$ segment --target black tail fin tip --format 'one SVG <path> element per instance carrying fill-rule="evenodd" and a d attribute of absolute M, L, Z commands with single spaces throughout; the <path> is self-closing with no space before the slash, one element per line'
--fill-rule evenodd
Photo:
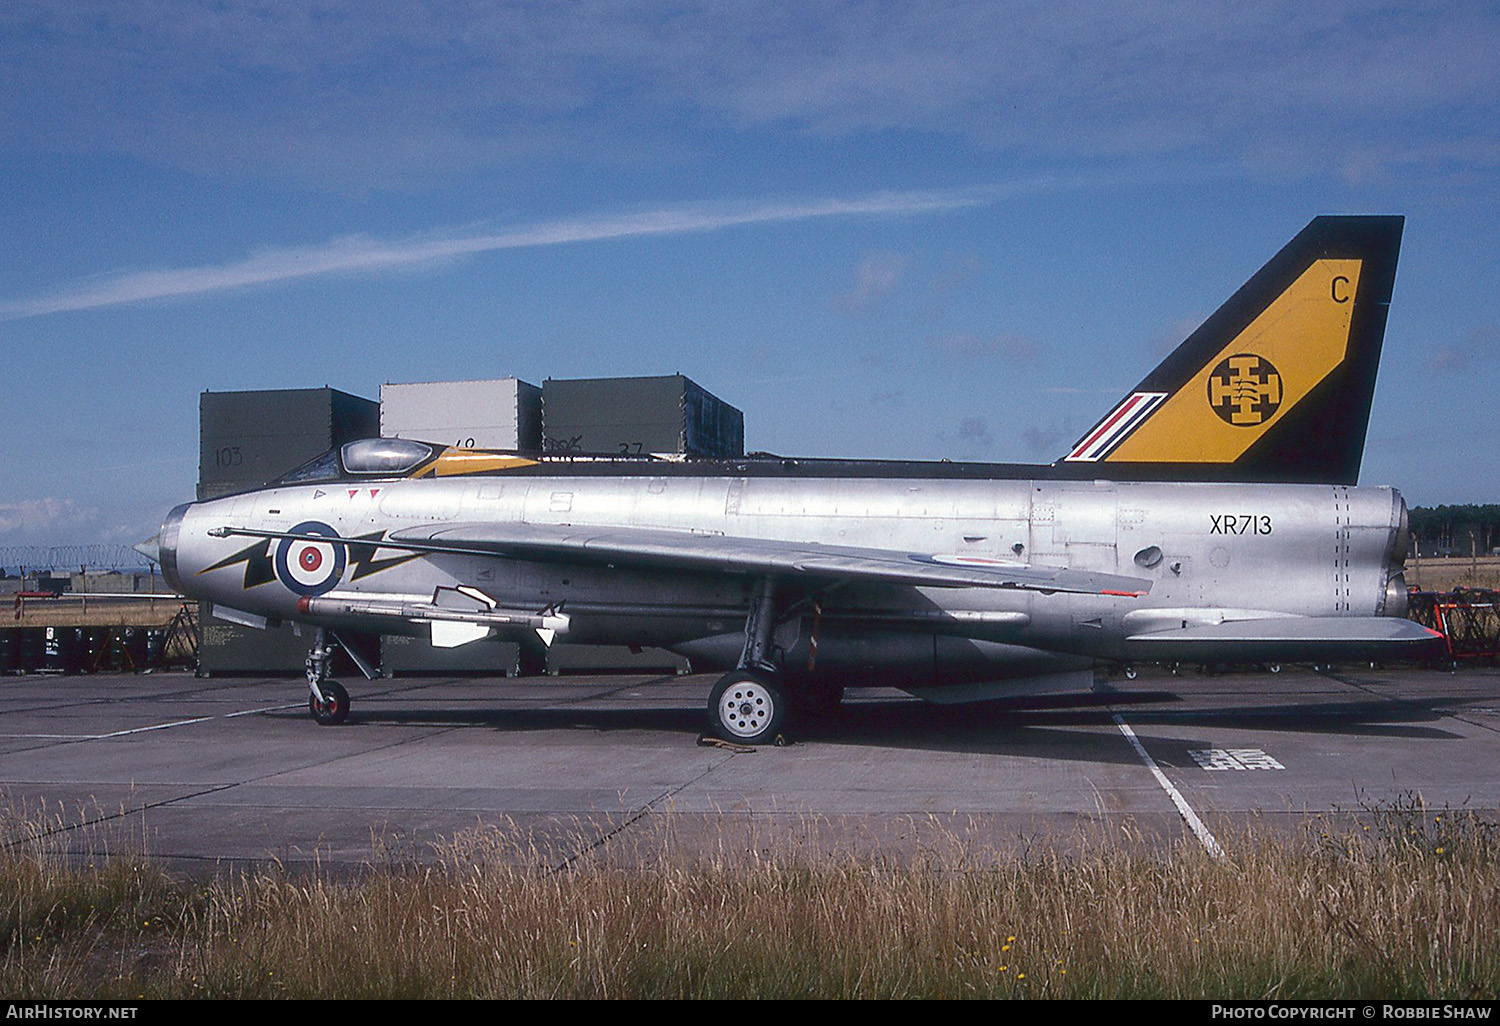
<path fill-rule="evenodd" d="M 1083 436 L 1058 465 L 1098 477 L 1222 481 L 1357 483 L 1404 221 L 1400 216 L 1319 216 L 1309 224 Z"/>

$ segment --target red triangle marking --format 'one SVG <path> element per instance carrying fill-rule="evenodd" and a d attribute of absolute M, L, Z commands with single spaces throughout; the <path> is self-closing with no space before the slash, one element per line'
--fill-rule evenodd
<path fill-rule="evenodd" d="M 349 498 L 352 499 L 358 494 L 358 489 L 352 489 L 348 491 Z"/>
<path fill-rule="evenodd" d="M 370 491 L 370 495 L 372 499 L 376 496 L 380 489 L 376 488 L 372 488 Z"/>

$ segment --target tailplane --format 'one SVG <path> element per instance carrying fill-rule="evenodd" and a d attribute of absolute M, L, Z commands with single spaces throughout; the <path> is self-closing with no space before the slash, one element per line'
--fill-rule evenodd
<path fill-rule="evenodd" d="M 1401 216 L 1323 216 L 1312 221 L 1086 434 L 1059 463 L 1079 471 L 1092 464 L 1095 476 L 1109 478 L 1357 484 L 1404 220 Z"/>

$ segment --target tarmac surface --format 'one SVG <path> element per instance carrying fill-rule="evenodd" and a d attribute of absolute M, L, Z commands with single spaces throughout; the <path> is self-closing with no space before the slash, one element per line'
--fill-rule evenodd
<path fill-rule="evenodd" d="M 1476 666 L 1450 672 L 1360 667 L 1176 676 L 1157 670 L 1101 682 L 1090 696 L 937 708 L 888 690 L 853 691 L 836 717 L 796 728 L 787 746 L 738 751 L 699 743 L 712 676 L 347 681 L 354 703 L 346 725 L 320 728 L 307 715 L 305 684 L 296 680 L 196 678 L 188 674 L 0 678 L 0 790 L 9 800 L 8 844 L 24 826 L 44 829 L 55 849 L 77 855 L 134 849 L 190 871 L 266 862 L 344 866 L 438 858 L 453 838 L 507 837 L 560 864 L 583 855 L 647 858 L 667 843 L 698 847 L 794 844 L 822 849 L 914 853 L 934 844 L 1066 844 L 1116 833 L 1230 848 L 1248 823 L 1279 830 L 1370 817 L 1420 804 L 1430 809 L 1500 810 L 1500 669 Z"/>

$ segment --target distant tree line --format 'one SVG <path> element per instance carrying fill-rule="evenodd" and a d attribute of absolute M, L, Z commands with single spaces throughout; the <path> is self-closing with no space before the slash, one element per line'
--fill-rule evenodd
<path fill-rule="evenodd" d="M 1472 552 L 1487 554 L 1500 544 L 1500 504 L 1469 505 L 1442 505 L 1435 507 L 1413 507 L 1409 510 L 1411 530 L 1422 554 L 1441 554 L 1468 555 Z"/>

